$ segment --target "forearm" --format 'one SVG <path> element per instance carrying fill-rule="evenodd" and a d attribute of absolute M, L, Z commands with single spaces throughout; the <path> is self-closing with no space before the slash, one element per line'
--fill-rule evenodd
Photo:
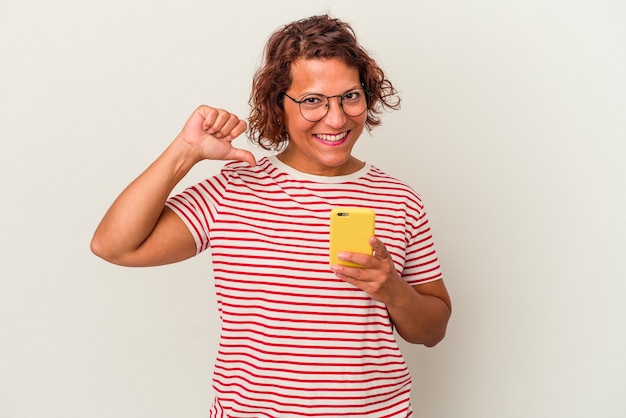
<path fill-rule="evenodd" d="M 421 344 L 431 347 L 435 345 L 444 338 L 448 321 L 451 314 L 451 310 L 447 293 L 439 294 L 425 294 L 418 291 L 419 286 L 413 287 L 407 284 L 405 291 L 400 292 L 393 302 L 386 305 L 393 323 L 400 336 L 408 342 L 416 344 Z M 436 285 L 428 288 L 435 288 Z"/>
<path fill-rule="evenodd" d="M 94 234 L 91 245 L 92 251 L 103 258 L 112 261 L 124 254 L 136 250 L 152 232 L 163 210 L 165 202 L 175 186 L 189 171 L 196 162 L 189 154 L 189 145 L 178 137 L 149 167 L 120 194 L 106 213 Z"/>

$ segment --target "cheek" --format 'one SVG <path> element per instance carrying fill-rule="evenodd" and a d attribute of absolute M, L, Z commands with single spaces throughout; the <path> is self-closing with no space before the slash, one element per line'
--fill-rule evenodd
<path fill-rule="evenodd" d="M 357 129 L 362 130 L 365 126 L 365 125 L 367 118 L 367 112 L 356 118 L 353 118 L 354 121 L 359 128 Z"/>
<path fill-rule="evenodd" d="M 317 124 L 304 120 L 298 112 L 296 115 L 285 112 L 285 129 L 291 138 L 305 135 Z"/>
<path fill-rule="evenodd" d="M 300 112 L 297 104 L 293 103 L 287 98 L 285 98 L 286 101 L 283 106 L 283 115 L 286 120 L 294 121 L 298 120 L 301 116 L 300 117 Z"/>
<path fill-rule="evenodd" d="M 297 127 L 300 122 L 299 120 L 301 119 L 298 110 L 294 111 L 289 109 L 285 109 L 284 112 L 283 117 L 283 121 L 285 125 L 285 128 L 288 132 L 293 129 Z"/>

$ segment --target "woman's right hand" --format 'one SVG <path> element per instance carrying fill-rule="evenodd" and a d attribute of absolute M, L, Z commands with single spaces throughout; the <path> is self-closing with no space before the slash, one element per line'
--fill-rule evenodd
<path fill-rule="evenodd" d="M 204 159 L 215 160 L 235 160 L 244 161 L 253 166 L 257 165 L 254 155 L 249 151 L 232 146 L 232 141 L 246 130 L 247 125 L 245 121 L 240 119 L 234 114 L 222 109 L 201 105 L 192 113 L 178 137 L 191 146 L 195 158 L 199 161 Z"/>
<path fill-rule="evenodd" d="M 244 161 L 253 166 L 257 164 L 251 152 L 233 147 L 231 142 L 246 130 L 246 122 L 227 111 L 200 105 L 189 118 L 181 132 L 164 152 L 117 197 L 101 221 L 92 238 L 91 248 L 94 253 L 104 259 L 117 264 L 129 266 L 152 266 L 176 262 L 193 256 L 196 252 L 196 244 L 189 230 L 178 215 L 163 206 L 175 186 L 189 171 L 198 162 L 205 159 L 218 160 L 235 160 Z"/>

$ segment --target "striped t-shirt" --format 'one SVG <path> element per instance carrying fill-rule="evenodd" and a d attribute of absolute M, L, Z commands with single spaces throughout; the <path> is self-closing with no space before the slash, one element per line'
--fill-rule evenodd
<path fill-rule="evenodd" d="M 241 162 L 228 162 L 219 174 L 200 183 L 169 199 L 167 205 L 181 217 L 193 235 L 199 252 L 210 248 L 221 324 L 219 349 L 214 370 L 214 389 L 216 393 L 210 417 L 411 417 L 410 393 L 411 377 L 394 337 L 393 327 L 385 305 L 373 300 L 361 290 L 337 278 L 329 268 L 329 215 L 333 206 L 368 207 L 376 212 L 376 235 L 384 242 L 394 261 L 396 269 L 409 284 L 413 285 L 441 279 L 441 273 L 421 199 L 409 186 L 370 165 L 349 176 L 321 177 L 298 172 L 273 157 L 264 157 L 255 168 Z"/>

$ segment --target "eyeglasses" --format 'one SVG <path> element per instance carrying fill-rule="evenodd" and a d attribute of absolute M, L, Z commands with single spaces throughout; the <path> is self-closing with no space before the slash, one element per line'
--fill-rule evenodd
<path fill-rule="evenodd" d="M 317 122 L 323 119 L 327 114 L 329 110 L 329 100 L 332 98 L 339 98 L 339 103 L 342 110 L 348 117 L 357 117 L 364 113 L 367 109 L 367 95 L 365 90 L 360 88 L 352 90 L 340 95 L 331 96 L 327 96 L 320 94 L 309 94 L 304 96 L 301 100 L 297 100 L 286 93 L 282 93 L 294 102 L 298 104 L 301 115 L 306 120 L 312 122 Z"/>

